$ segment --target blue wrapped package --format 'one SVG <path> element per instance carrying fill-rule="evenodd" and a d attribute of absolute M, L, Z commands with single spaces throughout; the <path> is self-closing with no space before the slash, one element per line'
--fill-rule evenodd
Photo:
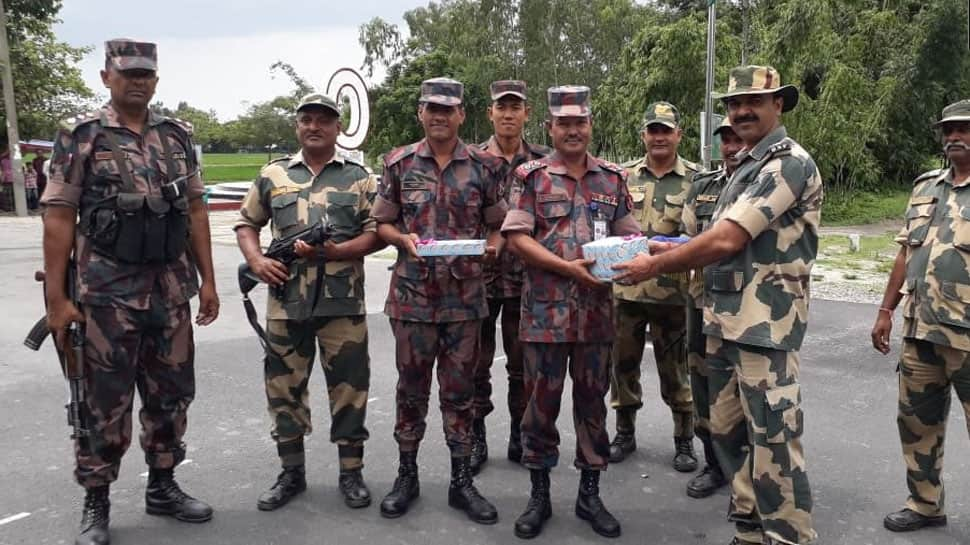
<path fill-rule="evenodd" d="M 425 240 L 419 241 L 416 245 L 418 256 L 427 257 L 466 256 L 481 256 L 485 254 L 486 241 L 481 239 L 471 239 L 467 240 Z"/>
<path fill-rule="evenodd" d="M 612 269 L 613 265 L 628 261 L 640 253 L 649 253 L 648 238 L 641 236 L 631 236 L 625 237 L 614 236 L 587 243 L 582 246 L 584 258 L 597 260 L 595 264 L 591 266 L 590 271 L 596 277 L 606 281 L 611 281 L 616 272 Z"/>

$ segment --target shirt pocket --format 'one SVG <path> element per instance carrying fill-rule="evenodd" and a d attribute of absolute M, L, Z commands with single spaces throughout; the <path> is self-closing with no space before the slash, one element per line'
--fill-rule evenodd
<path fill-rule="evenodd" d="M 970 252 L 970 207 L 963 207 L 959 210 L 959 214 L 952 219 L 953 243 L 954 247 L 966 252 Z"/>
<path fill-rule="evenodd" d="M 696 205 L 695 210 L 696 224 L 697 234 L 701 234 L 704 230 L 710 223 L 714 213 L 715 203 L 702 203 Z"/>
<path fill-rule="evenodd" d="M 451 222 L 449 223 L 455 228 L 457 237 L 475 237 L 480 236 L 484 222 L 482 206 L 483 203 L 481 193 L 478 189 L 470 187 L 460 191 L 450 191 L 446 193 Z"/>
<path fill-rule="evenodd" d="M 942 281 L 940 285 L 941 298 L 934 303 L 934 311 L 938 320 L 947 325 L 970 330 L 970 285 L 951 281 Z"/>
<path fill-rule="evenodd" d="M 280 236 L 287 236 L 290 229 L 297 225 L 299 220 L 298 208 L 299 192 L 290 192 L 273 197 L 271 201 L 272 215 L 272 220 L 275 227 Z"/>
<path fill-rule="evenodd" d="M 361 275 L 357 268 L 353 263 L 343 262 L 328 262 L 324 266 L 324 280 L 323 293 L 325 298 L 332 299 L 357 298 L 362 296 Z"/>
<path fill-rule="evenodd" d="M 633 205 L 632 213 L 634 218 L 638 223 L 642 223 L 644 218 L 645 194 L 642 187 L 630 188 L 630 194 Z"/>
<path fill-rule="evenodd" d="M 355 234 L 359 228 L 357 215 L 359 200 L 358 194 L 351 192 L 342 192 L 332 191 L 327 193 L 327 221 L 339 231 L 349 234 Z"/>
<path fill-rule="evenodd" d="M 936 206 L 935 201 L 923 204 L 915 204 L 909 208 L 906 214 L 907 228 L 907 237 L 906 241 L 907 245 L 916 247 L 923 245 L 931 225 L 932 219 Z"/>
<path fill-rule="evenodd" d="M 573 205 L 572 201 L 568 195 L 564 193 L 550 193 L 546 194 L 538 194 L 536 200 L 536 214 L 545 224 L 550 226 L 554 225 L 564 218 L 570 216 L 572 211 Z"/>
<path fill-rule="evenodd" d="M 672 234 L 678 232 L 682 217 L 685 197 L 682 195 L 666 195 L 664 199 L 664 205 L 663 214 L 661 217 L 662 227 L 664 230 L 664 234 Z"/>
<path fill-rule="evenodd" d="M 704 269 L 706 287 L 710 290 L 716 292 L 738 293 L 742 291 L 744 286 L 744 272 L 740 270 L 726 269 L 717 269 L 708 267 Z"/>

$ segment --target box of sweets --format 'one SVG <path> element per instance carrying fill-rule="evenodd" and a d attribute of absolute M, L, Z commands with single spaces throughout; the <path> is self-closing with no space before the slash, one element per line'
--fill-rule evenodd
<path fill-rule="evenodd" d="M 608 237 L 582 245 L 584 258 L 597 260 L 590 268 L 591 274 L 605 281 L 611 281 L 616 272 L 612 269 L 613 265 L 628 261 L 640 253 L 649 253 L 648 237 L 637 235 L 625 236 L 627 237 L 615 236 Z"/>
<path fill-rule="evenodd" d="M 439 240 L 430 239 L 419 241 L 416 245 L 418 256 L 427 257 L 466 256 L 484 256 L 486 241 L 481 239 L 459 240 Z"/>

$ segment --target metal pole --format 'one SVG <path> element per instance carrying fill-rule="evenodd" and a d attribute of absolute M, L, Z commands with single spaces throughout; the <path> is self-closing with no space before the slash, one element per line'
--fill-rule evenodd
<path fill-rule="evenodd" d="M 710 170 L 711 166 L 712 132 L 713 134 L 712 116 L 713 101 L 712 97 L 714 81 L 715 31 L 716 16 L 715 7 L 715 0 L 709 0 L 708 15 L 707 50 L 706 85 L 704 115 L 705 116 L 701 138 L 702 142 L 702 162 L 705 170 Z"/>
<path fill-rule="evenodd" d="M 19 136 L 15 100 L 6 29 L 7 20 L 3 1 L 0 0 L 0 65 L 2 65 L 2 76 L 3 96 L 6 115 L 7 134 L 13 180 L 15 210 L 18 216 L 27 216 L 27 209 L 25 186 L 22 167 L 22 158 L 19 143 Z"/>

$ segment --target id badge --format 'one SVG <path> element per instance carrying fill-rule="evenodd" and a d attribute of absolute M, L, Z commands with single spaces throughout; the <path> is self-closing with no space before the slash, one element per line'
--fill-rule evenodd
<path fill-rule="evenodd" d="M 593 221 L 594 233 L 594 240 L 596 241 L 601 240 L 608 237 L 609 233 L 607 224 L 606 220 L 600 219 L 596 219 Z"/>

